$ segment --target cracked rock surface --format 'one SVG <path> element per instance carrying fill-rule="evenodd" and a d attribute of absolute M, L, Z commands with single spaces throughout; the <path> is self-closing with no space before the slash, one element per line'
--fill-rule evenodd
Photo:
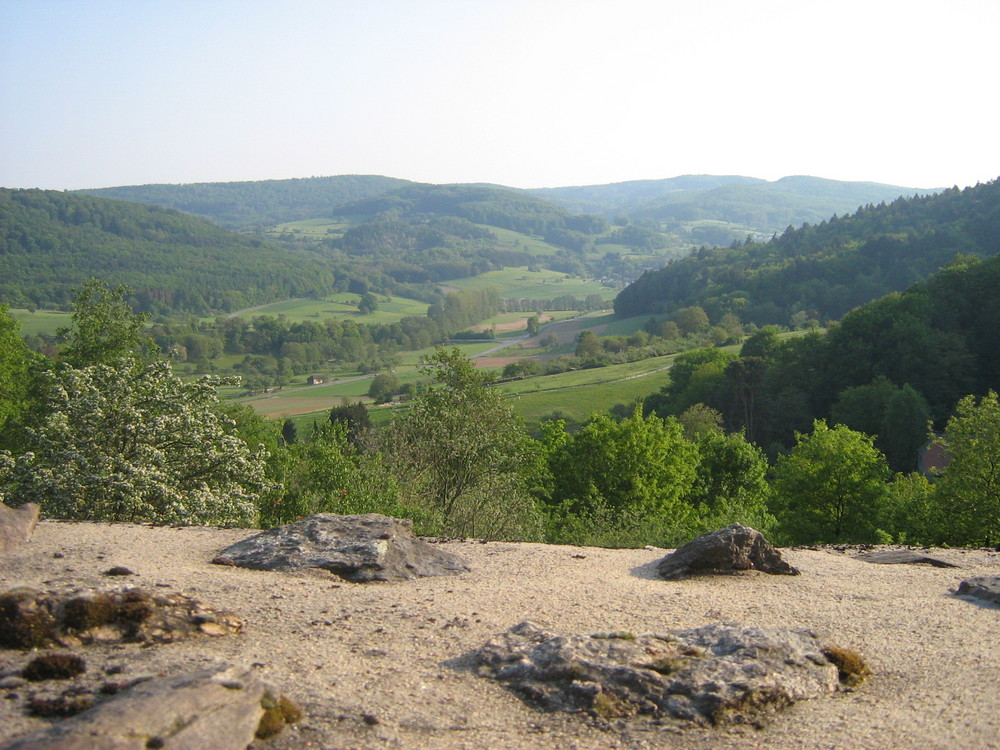
<path fill-rule="evenodd" d="M 734 623 L 716 623 L 694 629 L 639 635 L 621 632 L 558 636 L 527 620 L 488 641 L 477 653 L 481 673 L 501 682 L 525 700 L 544 709 L 586 713 L 602 719 L 637 718 L 661 723 L 667 721 L 704 727 L 731 724 L 763 725 L 775 712 L 797 701 L 835 693 L 839 687 L 838 670 L 824 655 L 819 639 L 807 630 L 749 627 Z"/>

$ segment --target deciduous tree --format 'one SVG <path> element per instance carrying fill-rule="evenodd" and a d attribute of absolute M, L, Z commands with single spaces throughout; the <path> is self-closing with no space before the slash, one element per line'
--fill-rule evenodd
<path fill-rule="evenodd" d="M 990 391 L 979 400 L 970 395 L 960 401 L 940 440 L 951 459 L 937 484 L 936 498 L 943 524 L 941 532 L 944 540 L 952 544 L 971 545 L 1000 545 L 1000 400 L 996 392 Z"/>
<path fill-rule="evenodd" d="M 874 541 L 884 507 L 889 470 L 884 457 L 874 446 L 872 438 L 841 425 L 830 428 L 824 420 L 816 420 L 810 434 L 796 433 L 796 444 L 791 451 L 779 457 L 774 470 L 773 509 L 788 540 L 800 543 L 833 542 L 841 541 L 862 542 Z"/>
<path fill-rule="evenodd" d="M 456 347 L 448 351 L 439 346 L 434 354 L 425 360 L 421 370 L 432 377 L 435 385 L 412 401 L 412 407 L 389 426 L 384 443 L 386 456 L 401 482 L 404 500 L 436 516 L 440 533 L 487 538 L 539 538 L 541 518 L 529 490 L 541 468 L 541 453 L 536 443 L 528 437 L 506 398 L 490 384 L 489 376 L 479 371 Z"/>

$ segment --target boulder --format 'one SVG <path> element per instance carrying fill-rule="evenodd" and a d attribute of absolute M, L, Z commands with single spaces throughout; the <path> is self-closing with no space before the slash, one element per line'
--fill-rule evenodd
<path fill-rule="evenodd" d="M 665 557 L 657 565 L 658 574 L 665 579 L 672 580 L 694 575 L 711 574 L 729 574 L 750 570 L 756 570 L 771 574 L 798 575 L 799 571 L 783 560 L 779 552 L 755 529 L 739 524 L 733 524 L 727 528 L 703 534 Z"/>
<path fill-rule="evenodd" d="M 807 630 L 747 627 L 734 623 L 716 623 L 696 629 L 641 635 L 620 632 L 557 636 L 530 622 L 523 622 L 489 641 L 475 653 L 480 675 L 494 678 L 528 702 L 543 709 L 586 713 L 595 718 L 699 726 L 738 724 L 762 726 L 773 713 L 799 700 L 835 693 L 842 684 L 840 658 L 846 651 L 834 648 L 835 658 L 829 658 L 817 637 Z M 854 671 L 867 671 L 859 657 Z"/>
<path fill-rule="evenodd" d="M 245 668 L 229 665 L 219 665 L 206 670 L 141 682 L 84 712 L 42 730 L 0 744 L 0 750 L 141 750 L 149 748 L 172 748 L 176 750 L 245 750 L 261 729 L 268 707 L 279 703 L 272 690 Z"/>
<path fill-rule="evenodd" d="M 960 566 L 910 550 L 872 550 L 857 555 L 855 559 L 866 562 L 877 564 L 921 564 L 945 568 L 956 568 Z"/>
<path fill-rule="evenodd" d="M 961 596 L 970 596 L 988 602 L 996 604 L 1000 604 L 1000 576 L 984 576 L 967 579 L 961 582 L 956 593 Z"/>
<path fill-rule="evenodd" d="M 11 508 L 0 501 L 0 554 L 28 542 L 38 521 L 40 509 L 40 505 L 33 503 L 27 503 L 17 508 Z"/>
<path fill-rule="evenodd" d="M 153 644 L 171 642 L 194 636 L 218 636 L 242 632 L 242 621 L 231 612 L 215 609 L 182 594 L 166 592 L 151 593 L 139 588 L 99 590 L 85 589 L 68 593 L 48 592 L 22 586 L 0 594 L 0 648 L 28 649 L 52 646 L 72 647 L 121 641 Z"/>
<path fill-rule="evenodd" d="M 313 568 L 324 569 L 351 582 L 392 581 L 439 575 L 451 575 L 469 571 L 468 566 L 455 554 L 436 548 L 413 535 L 411 521 L 397 519 L 378 514 L 346 516 L 331 514 L 318 514 L 303 520 L 268 530 L 226 548 L 212 562 L 260 570 L 293 570 Z"/>

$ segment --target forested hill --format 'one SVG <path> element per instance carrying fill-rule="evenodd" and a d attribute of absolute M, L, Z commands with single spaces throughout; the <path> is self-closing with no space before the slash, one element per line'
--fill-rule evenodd
<path fill-rule="evenodd" d="M 160 184 L 104 188 L 76 191 L 81 193 L 125 200 L 175 209 L 207 218 L 227 228 L 238 230 L 251 230 L 281 223 L 332 215 L 334 207 L 386 193 L 410 184 L 407 180 L 372 175 L 346 175 L 342 176 L 248 182 L 182 184 L 178 185 Z"/>
<path fill-rule="evenodd" d="M 848 182 L 805 176 L 788 176 L 772 182 L 755 178 L 736 176 L 691 175 L 660 180 L 635 181 L 596 186 L 549 188 L 530 192 L 574 211 L 596 213 L 607 216 L 624 215 L 641 222 L 656 222 L 663 230 L 674 230 L 677 225 L 694 222 L 723 222 L 752 228 L 755 233 L 771 234 L 789 227 L 826 220 L 835 213 L 846 213 L 868 204 L 934 192 L 871 182 Z"/>
<path fill-rule="evenodd" d="M 647 272 L 621 292 L 614 303 L 616 312 L 624 316 L 665 313 L 693 305 L 702 306 L 713 320 L 730 311 L 746 322 L 765 324 L 788 324 L 791 316 L 799 312 L 822 321 L 838 319 L 853 308 L 928 277 L 959 254 L 990 256 L 1000 251 L 1000 182 L 995 181 L 962 190 L 954 188 L 935 195 L 896 200 L 889 204 L 867 205 L 851 215 L 789 230 L 765 243 L 735 243 L 729 248 L 704 249 L 657 270 Z"/>
<path fill-rule="evenodd" d="M 308 251 L 283 248 L 264 240 L 230 232 L 208 221 L 175 211 L 136 203 L 65 192 L 0 189 L 0 301 L 11 306 L 59 307 L 70 304 L 73 291 L 91 276 L 134 288 L 139 309 L 154 312 L 182 310 L 198 313 L 227 311 L 278 299 L 330 293 L 335 285 L 330 265 Z"/>
<path fill-rule="evenodd" d="M 852 310 L 827 331 L 782 339 L 775 328 L 762 328 L 745 341 L 739 356 L 714 347 L 682 353 L 673 365 L 669 384 L 645 399 L 644 408 L 661 416 L 679 415 L 698 402 L 719 412 L 726 427 L 776 454 L 796 444 L 796 433 L 809 434 L 816 418 L 872 435 L 894 471 L 915 471 L 919 448 L 927 441 L 928 422 L 942 430 L 961 398 L 1000 390 L 1000 329 L 996 324 L 1000 311 L 1000 254 L 986 260 L 965 256 L 905 291 L 888 295 Z"/>
<path fill-rule="evenodd" d="M 598 213 L 604 215 L 629 215 L 634 211 L 650 204 L 672 197 L 699 195 L 727 185 L 753 185 L 767 183 L 763 179 L 731 175 L 688 175 L 662 179 L 628 181 L 608 184 L 529 189 L 527 192 L 578 213 Z"/>
<path fill-rule="evenodd" d="M 567 210 L 544 200 L 510 189 L 477 185 L 447 185 L 413 184 L 382 195 L 340 206 L 335 215 L 367 220 L 421 220 L 444 217 L 457 217 L 476 223 L 489 225 L 542 236 L 549 227 L 576 223 Z M 600 220 L 603 229 L 607 223 Z"/>

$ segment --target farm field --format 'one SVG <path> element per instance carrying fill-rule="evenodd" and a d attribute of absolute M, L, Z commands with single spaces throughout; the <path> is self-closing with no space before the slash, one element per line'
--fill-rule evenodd
<path fill-rule="evenodd" d="M 617 404 L 633 405 L 669 382 L 669 371 L 650 371 L 625 380 L 602 382 L 542 390 L 535 392 L 526 391 L 518 394 L 515 403 L 515 412 L 523 419 L 530 429 L 544 418 L 555 414 L 571 423 L 582 423 L 595 413 L 605 413 Z"/>
<path fill-rule="evenodd" d="M 493 271 L 474 277 L 445 281 L 440 285 L 445 288 L 463 290 L 476 290 L 494 286 L 503 298 L 522 298 L 546 300 L 569 295 L 582 298 L 592 294 L 599 295 L 610 303 L 617 291 L 591 279 L 585 279 L 550 270 L 530 271 L 526 265 Z"/>
<path fill-rule="evenodd" d="M 246 309 L 230 315 L 229 317 L 248 319 L 258 315 L 282 315 L 292 322 L 302 322 L 306 320 L 341 319 L 350 319 L 360 323 L 393 323 L 410 316 L 421 317 L 426 315 L 428 304 L 419 301 L 400 297 L 388 297 L 376 295 L 378 309 L 373 313 L 363 316 L 356 307 L 360 301 L 360 295 L 351 293 L 338 293 L 319 300 L 313 299 L 291 299 Z"/>
<path fill-rule="evenodd" d="M 557 412 L 570 422 L 584 422 L 593 412 L 604 412 L 619 403 L 632 404 L 662 387 L 669 379 L 668 370 L 676 354 L 629 363 L 529 378 L 500 384 L 498 388 L 514 400 L 516 412 L 531 428 L 545 417 Z M 288 390 L 249 402 L 254 409 L 263 415 L 275 418 L 292 418 L 301 427 L 331 408 L 346 402 L 365 400 L 371 377 L 316 387 Z M 372 407 L 371 418 L 376 425 L 385 424 L 398 410 L 407 408 L 405 403 Z M 418 382 L 424 378 L 414 369 L 396 371 L 402 382 Z"/>
<path fill-rule="evenodd" d="M 503 243 L 509 244 L 512 248 L 529 252 L 535 255 L 553 255 L 559 252 L 559 248 L 537 237 L 511 230 L 489 225 L 478 224 L 478 226 L 491 232 Z"/>
<path fill-rule="evenodd" d="M 280 235 L 289 233 L 306 236 L 315 240 L 325 239 L 332 234 L 341 234 L 351 225 L 342 219 L 324 218 L 309 219 L 279 224 L 265 231 L 265 235 Z"/>
<path fill-rule="evenodd" d="M 68 327 L 72 320 L 72 313 L 67 311 L 45 310 L 39 310 L 32 312 L 23 308 L 11 308 L 10 313 L 13 318 L 19 322 L 21 336 L 33 336 L 41 334 L 53 335 L 59 327 Z"/>

